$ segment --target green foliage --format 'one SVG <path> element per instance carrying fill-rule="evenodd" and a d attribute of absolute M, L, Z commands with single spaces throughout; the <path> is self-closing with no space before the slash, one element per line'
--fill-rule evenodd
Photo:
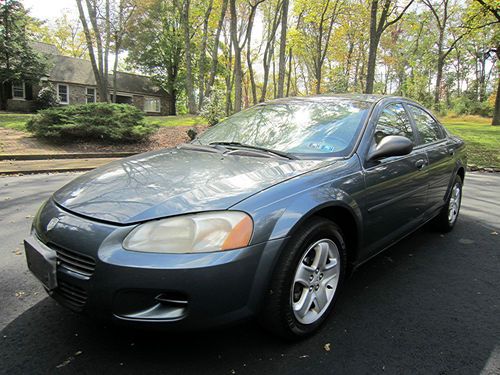
<path fill-rule="evenodd" d="M 0 82 L 16 81 L 37 82 L 47 71 L 48 66 L 46 60 L 41 56 L 33 51 L 29 45 L 28 36 L 26 29 L 30 18 L 27 14 L 22 4 L 16 0 L 7 0 L 4 2 L 0 2 L 0 44 L 1 48 L 0 59 Z"/>
<path fill-rule="evenodd" d="M 38 109 L 44 109 L 57 106 L 59 104 L 59 100 L 58 95 L 54 86 L 49 83 L 40 90 L 36 99 Z"/>
<path fill-rule="evenodd" d="M 120 104 L 93 103 L 82 105 L 74 105 L 45 109 L 32 117 L 26 125 L 27 130 L 40 137 L 119 141 L 137 141 L 145 139 L 159 127 L 154 124 L 147 124 L 144 120 L 144 113 L 132 105 Z"/>
<path fill-rule="evenodd" d="M 135 18 L 124 41 L 124 47 L 128 50 L 127 62 L 133 67 L 149 75 L 163 88 L 176 100 L 179 93 L 184 87 L 182 73 L 183 40 L 180 25 L 178 10 L 171 1 L 160 0 L 151 0 L 148 6 L 140 6 L 135 14 Z M 170 108 L 172 114 L 177 114 L 176 108 Z"/>
<path fill-rule="evenodd" d="M 492 117 L 494 109 L 491 102 L 487 101 L 480 102 L 464 95 L 459 97 L 455 98 L 452 103 L 452 111 L 458 115 L 478 115 L 488 117 Z"/>
<path fill-rule="evenodd" d="M 219 121 L 225 117 L 225 109 L 224 98 L 225 96 L 223 92 L 217 89 L 214 89 L 206 100 L 201 111 L 200 115 L 208 122 L 209 126 L 216 125 Z"/>

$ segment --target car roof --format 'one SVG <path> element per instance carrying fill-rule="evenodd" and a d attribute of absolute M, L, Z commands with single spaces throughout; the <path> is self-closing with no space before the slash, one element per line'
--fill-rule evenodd
<path fill-rule="evenodd" d="M 344 94 L 323 94 L 308 96 L 303 96 L 289 97 L 271 100 L 265 103 L 280 103 L 307 102 L 318 102 L 332 100 L 350 100 L 361 101 L 371 103 L 376 103 L 382 99 L 386 99 L 390 98 L 395 99 L 404 99 L 397 96 L 388 95 L 370 94 L 342 93 Z"/>

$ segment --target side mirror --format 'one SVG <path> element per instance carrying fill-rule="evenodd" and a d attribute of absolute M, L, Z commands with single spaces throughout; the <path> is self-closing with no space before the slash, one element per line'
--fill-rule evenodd
<path fill-rule="evenodd" d="M 394 156 L 400 156 L 409 154 L 413 149 L 413 142 L 409 139 L 403 136 L 392 135 L 384 137 L 377 145 L 372 146 L 368 154 L 368 160 L 374 160 Z"/>

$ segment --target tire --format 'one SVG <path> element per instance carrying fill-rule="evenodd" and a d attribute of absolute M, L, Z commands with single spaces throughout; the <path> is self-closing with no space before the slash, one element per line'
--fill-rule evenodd
<path fill-rule="evenodd" d="M 287 339 L 298 339 L 306 337 L 315 332 L 327 318 L 333 308 L 337 296 L 341 288 L 346 271 L 346 248 L 343 234 L 336 224 L 324 218 L 315 217 L 308 221 L 291 237 L 283 251 L 273 274 L 269 290 L 264 299 L 260 315 L 260 321 L 264 327 L 275 334 Z"/>
<path fill-rule="evenodd" d="M 433 221 L 433 225 L 435 229 L 444 233 L 449 232 L 453 229 L 458 219 L 461 204 L 462 194 L 462 189 L 463 183 L 461 177 L 457 175 L 454 180 L 448 199 L 446 203 L 439 214 Z"/>

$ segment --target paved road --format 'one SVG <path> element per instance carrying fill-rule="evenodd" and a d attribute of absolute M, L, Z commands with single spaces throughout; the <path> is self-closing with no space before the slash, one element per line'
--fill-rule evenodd
<path fill-rule="evenodd" d="M 288 344 L 269 336 L 252 322 L 228 329 L 201 333 L 179 334 L 130 331 L 91 321 L 67 311 L 45 296 L 37 282 L 26 270 L 24 255 L 19 251 L 21 239 L 29 230 L 31 217 L 42 200 L 75 175 L 63 174 L 0 178 L 0 355 L 0 373 L 45 374 L 153 373 L 172 374 L 383 374 L 500 374 L 500 233 L 500 182 L 500 175 L 469 174 L 466 179 L 465 195 L 460 219 L 453 233 L 441 235 L 424 228 L 360 268 L 348 281 L 334 312 L 320 333 L 303 342 Z"/>

